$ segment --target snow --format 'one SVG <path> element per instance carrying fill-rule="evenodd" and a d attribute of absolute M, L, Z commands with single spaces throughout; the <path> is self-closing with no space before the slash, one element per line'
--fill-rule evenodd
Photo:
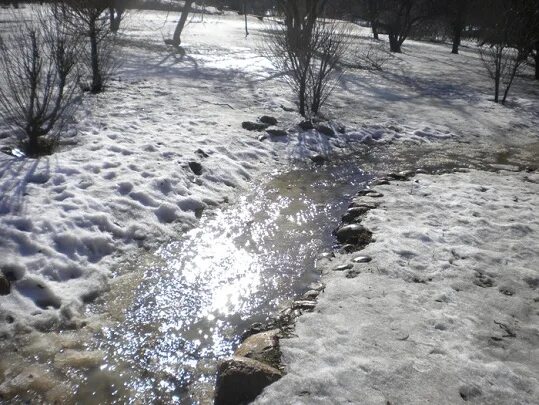
<path fill-rule="evenodd" d="M 85 95 L 62 141 L 62 146 L 54 155 L 34 160 L 0 154 L 0 268 L 14 280 L 11 294 L 0 297 L 0 336 L 37 329 L 48 329 L 77 320 L 84 305 L 106 289 L 117 266 L 140 249 L 153 249 L 196 225 L 201 212 L 231 201 L 268 173 L 308 159 L 312 155 L 346 154 L 353 143 L 408 142 L 417 143 L 453 140 L 491 144 L 496 142 L 525 143 L 537 142 L 537 88 L 518 84 L 511 109 L 490 103 L 489 87 L 475 50 L 466 48 L 458 58 L 467 66 L 465 76 L 450 58 L 448 45 L 406 42 L 405 54 L 394 58 L 382 75 L 353 69 L 344 75 L 324 113 L 347 126 L 347 132 L 330 139 L 314 131 L 300 132 L 293 130 L 288 138 L 259 140 L 260 133 L 243 131 L 241 122 L 269 114 L 279 119 L 279 128 L 290 129 L 301 120 L 297 113 L 284 110 L 291 107 L 292 95 L 268 60 L 259 55 L 264 24 L 253 17 L 249 19 L 251 35 L 245 39 L 243 18 L 229 14 L 192 19 L 183 38 L 183 52 L 174 53 L 162 41 L 174 32 L 176 13 L 132 11 L 126 21 L 126 31 L 120 35 L 121 67 L 104 95 Z M 195 175 L 188 165 L 194 161 L 203 165 L 202 175 Z M 10 143 L 7 132 L 0 127 L 1 144 Z"/>
<path fill-rule="evenodd" d="M 288 374 L 265 391 L 255 404 L 289 403 L 300 404 L 352 403 L 373 404 L 412 404 L 423 403 L 454 404 L 469 401 L 480 404 L 534 404 L 539 396 L 539 319 L 537 289 L 539 278 L 537 270 L 539 219 L 539 173 L 485 172 L 473 170 L 469 172 L 440 175 L 418 175 L 410 181 L 375 187 L 384 195 L 381 206 L 368 213 L 362 224 L 373 231 L 375 241 L 359 253 L 338 255 L 334 260 L 319 262 L 326 287 L 314 312 L 300 317 L 296 329 L 297 337 L 281 340 L 281 347 Z M 332 271 L 340 265 L 353 263 L 353 257 L 366 254 L 374 259 L 369 263 L 355 263 L 351 273 Z"/>

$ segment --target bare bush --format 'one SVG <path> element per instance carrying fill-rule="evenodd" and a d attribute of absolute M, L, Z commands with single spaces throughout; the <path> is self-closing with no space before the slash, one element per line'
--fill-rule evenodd
<path fill-rule="evenodd" d="M 537 11 L 536 4 L 533 0 L 524 0 L 515 4 L 501 0 L 489 2 L 489 10 L 483 14 L 482 29 L 480 35 L 482 45 L 480 49 L 481 57 L 490 77 L 494 81 L 495 103 L 500 102 L 500 93 L 503 87 L 502 105 L 506 102 L 509 91 L 521 67 L 526 62 L 534 47 L 539 25 L 536 15 Z"/>
<path fill-rule="evenodd" d="M 527 55 L 524 55 L 516 49 L 509 47 L 503 43 L 496 43 L 489 46 L 484 46 L 480 48 L 480 55 L 486 69 L 490 77 L 494 81 L 495 89 L 495 93 L 494 102 L 500 103 L 500 93 L 503 89 L 503 94 L 501 102 L 505 104 L 509 91 L 520 68 L 527 59 Z"/>
<path fill-rule="evenodd" d="M 361 69 L 381 71 L 387 63 L 393 56 L 387 51 L 384 42 L 370 40 L 361 44 L 358 49 L 358 53 L 354 62 L 354 67 Z"/>
<path fill-rule="evenodd" d="M 340 62 L 349 44 L 350 37 L 344 24 L 319 18 L 321 12 L 320 3 L 325 3 L 314 0 L 305 2 L 307 6 L 291 0 L 282 0 L 280 4 L 285 16 L 284 23 L 271 23 L 270 32 L 266 39 L 266 55 L 280 72 L 285 73 L 285 78 L 297 97 L 300 114 L 309 118 L 317 115 L 335 87 L 336 80 L 342 73 Z"/>
<path fill-rule="evenodd" d="M 27 155 L 34 156 L 50 152 L 57 140 L 66 121 L 76 107 L 75 98 L 77 94 L 79 74 L 77 67 L 80 49 L 78 37 L 72 36 L 62 20 L 57 18 L 56 7 L 50 7 L 50 12 L 44 13 L 34 9 L 30 20 L 21 23 L 0 41 L 0 117 L 21 138 Z M 20 15 L 17 21 L 23 21 Z"/>

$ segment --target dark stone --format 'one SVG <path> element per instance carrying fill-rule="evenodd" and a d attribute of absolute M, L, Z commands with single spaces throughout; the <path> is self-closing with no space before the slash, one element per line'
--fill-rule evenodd
<path fill-rule="evenodd" d="M 335 135 L 335 131 L 330 126 L 322 124 L 319 124 L 316 128 L 318 132 L 319 132 L 329 137 L 334 137 Z"/>
<path fill-rule="evenodd" d="M 10 294 L 11 290 L 11 284 L 9 280 L 2 275 L 0 275 L 0 295 L 2 295 L 2 296 Z"/>
<path fill-rule="evenodd" d="M 409 179 L 409 178 L 414 176 L 416 174 L 412 171 L 403 171 L 396 173 L 392 173 L 388 174 L 388 177 L 391 179 L 399 181 L 404 181 Z"/>
<path fill-rule="evenodd" d="M 368 263 L 372 261 L 372 258 L 368 256 L 359 256 L 355 258 L 352 260 L 356 263 Z"/>
<path fill-rule="evenodd" d="M 292 112 L 296 111 L 295 108 L 284 106 L 286 105 L 282 105 L 280 106 L 284 111 L 288 112 Z"/>
<path fill-rule="evenodd" d="M 356 278 L 360 273 L 360 271 L 358 270 L 353 269 L 348 272 L 347 273 L 345 277 L 348 278 Z"/>
<path fill-rule="evenodd" d="M 459 388 L 459 393 L 462 399 L 467 402 L 468 401 L 478 397 L 482 395 L 482 394 L 481 390 L 476 387 L 472 386 L 463 386 Z"/>
<path fill-rule="evenodd" d="M 305 131 L 314 129 L 314 125 L 313 125 L 312 121 L 308 120 L 307 120 L 300 122 L 298 125 L 302 130 L 306 130 Z"/>
<path fill-rule="evenodd" d="M 283 374 L 277 369 L 259 361 L 243 357 L 236 357 L 219 363 L 216 385 L 215 399 L 214 405 L 235 405 L 252 402 L 263 390 L 264 388 L 280 379 Z"/>
<path fill-rule="evenodd" d="M 390 181 L 386 178 L 381 178 L 379 179 L 375 179 L 369 184 L 373 186 L 388 185 L 390 184 Z"/>
<path fill-rule="evenodd" d="M 354 199 L 350 205 L 349 208 L 365 208 L 369 210 L 377 208 L 380 204 L 373 202 L 365 202 L 364 200 L 360 199 Z"/>
<path fill-rule="evenodd" d="M 197 149 L 195 152 L 199 157 L 204 158 L 208 158 L 209 156 L 208 154 L 201 149 Z"/>
<path fill-rule="evenodd" d="M 242 123 L 242 128 L 249 131 L 262 131 L 268 128 L 269 124 L 250 122 L 251 121 L 247 121 Z"/>
<path fill-rule="evenodd" d="M 270 126 L 277 125 L 278 121 L 276 118 L 269 116 L 263 116 L 259 119 L 261 123 L 266 124 Z"/>
<path fill-rule="evenodd" d="M 380 193 L 374 190 L 370 189 L 364 189 L 362 190 L 361 190 L 355 195 L 360 196 L 367 196 L 377 198 L 382 197 L 384 196 Z"/>
<path fill-rule="evenodd" d="M 312 162 L 318 165 L 323 165 L 326 161 L 327 159 L 323 156 L 319 154 L 315 154 L 317 155 L 312 155 L 310 158 Z"/>
<path fill-rule="evenodd" d="M 311 311 L 316 307 L 316 303 L 315 301 L 305 300 L 298 300 L 293 303 L 293 309 L 297 309 Z"/>
<path fill-rule="evenodd" d="M 367 229 L 359 224 L 350 224 L 342 227 L 337 230 L 336 235 L 339 242 L 345 244 L 349 244 L 365 246 L 371 242 L 372 238 L 372 232 Z"/>
<path fill-rule="evenodd" d="M 195 175 L 201 175 L 203 170 L 203 166 L 200 163 L 192 161 L 188 163 L 189 167 Z"/>
<path fill-rule="evenodd" d="M 315 300 L 319 295 L 320 293 L 321 292 L 313 289 L 308 291 L 302 295 L 302 300 L 310 301 Z"/>
<path fill-rule="evenodd" d="M 359 218 L 370 210 L 369 208 L 365 207 L 353 207 L 348 209 L 346 213 L 342 218 L 343 222 L 350 223 L 355 222 Z"/>
<path fill-rule="evenodd" d="M 353 265 L 351 264 L 343 264 L 345 265 L 341 265 L 333 269 L 335 271 L 343 271 L 348 270 L 353 268 Z"/>
<path fill-rule="evenodd" d="M 279 347 L 279 329 L 274 329 L 268 331 L 257 333 L 250 336 L 244 340 L 236 351 L 234 355 L 238 357 L 244 357 L 256 360 L 269 365 L 278 369 L 280 363 L 281 355 Z"/>
<path fill-rule="evenodd" d="M 279 137 L 283 137 L 288 136 L 288 132 L 284 130 L 280 129 L 268 129 L 266 132 L 271 136 Z"/>

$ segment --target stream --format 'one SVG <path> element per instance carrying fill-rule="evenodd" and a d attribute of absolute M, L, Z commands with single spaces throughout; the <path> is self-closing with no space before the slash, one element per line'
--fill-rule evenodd
<path fill-rule="evenodd" d="M 255 322 L 263 322 L 279 308 L 308 290 L 309 285 L 319 280 L 320 274 L 315 269 L 316 258 L 321 252 L 330 250 L 335 243 L 332 232 L 336 228 L 352 194 L 372 178 L 356 165 L 347 162 L 317 168 L 297 169 L 273 177 L 229 207 L 203 218 L 200 224 L 181 239 L 164 246 L 155 253 L 144 258 L 133 272 L 142 275 L 111 289 L 108 312 L 124 313 L 121 321 L 106 327 L 95 335 L 94 347 L 106 353 L 105 364 L 88 374 L 77 395 L 77 403 L 114 403 L 153 402 L 190 404 L 211 402 L 217 361 L 233 354 L 242 333 Z M 133 296 L 129 299 L 119 299 L 130 289 Z"/>
<path fill-rule="evenodd" d="M 493 148 L 486 149 L 464 144 L 442 145 L 408 145 L 368 147 L 354 151 L 354 155 L 336 159 L 328 166 L 296 168 L 284 173 L 270 175 L 245 195 L 238 196 L 232 204 L 204 215 L 196 228 L 156 251 L 137 254 L 116 271 L 109 290 L 86 307 L 85 327 L 24 335 L 8 343 L 3 353 L 4 372 L 13 375 L 25 370 L 10 382 L 11 395 L 8 403 L 117 404 L 161 403 L 194 404 L 212 404 L 217 361 L 233 354 L 243 332 L 256 322 L 262 322 L 302 294 L 321 278 L 316 268 L 316 259 L 320 253 L 330 251 L 336 242 L 332 234 L 353 195 L 372 178 L 373 174 L 421 167 L 431 172 L 461 167 L 488 169 L 493 164 L 513 165 L 534 163 L 539 143 L 525 149 Z"/>

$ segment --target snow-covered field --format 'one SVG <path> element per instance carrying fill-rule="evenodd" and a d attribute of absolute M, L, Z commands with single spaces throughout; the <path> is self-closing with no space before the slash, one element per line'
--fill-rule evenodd
<path fill-rule="evenodd" d="M 539 114 L 537 107 L 539 88 L 528 71 L 516 84 L 509 108 L 492 104 L 490 86 L 477 53 L 471 44 L 457 56 L 451 55 L 449 45 L 406 41 L 403 55 L 394 56 L 381 73 L 351 70 L 343 76 L 324 114 L 346 125 L 347 132 L 330 139 L 315 131 L 299 132 L 295 126 L 300 120 L 298 113 L 287 111 L 294 100 L 277 71 L 258 53 L 264 24 L 254 18 L 249 20 L 251 36 L 244 37 L 243 19 L 233 15 L 194 17 L 185 32 L 182 53 L 174 52 L 162 42 L 171 35 L 178 17 L 171 12 L 132 12 L 120 37 L 122 65 L 104 95 L 84 95 L 81 107 L 66 134 L 61 149 L 53 155 L 36 160 L 21 159 L 0 154 L 0 269 L 11 281 L 11 293 L 0 297 L 0 338 L 36 329 L 47 330 L 62 325 L 77 326 L 83 306 L 106 289 L 117 265 L 136 255 L 138 249 L 153 249 L 196 225 L 201 212 L 234 200 L 265 175 L 294 163 L 310 164 L 309 155 L 347 154 L 355 143 L 374 144 L 387 142 L 413 144 L 443 142 L 448 148 L 470 144 L 488 153 L 508 144 L 530 153 L 526 145 L 539 143 Z M 242 130 L 241 121 L 254 121 L 262 115 L 272 115 L 279 120 L 278 128 L 293 129 L 288 137 L 259 140 L 261 133 Z M 9 135 L 0 125 L 0 146 L 12 144 Z M 407 283 L 412 292 L 427 291 L 430 285 Z M 347 283 L 341 293 L 366 286 Z M 194 174 L 193 162 L 201 164 L 202 174 Z M 387 283 L 403 283 L 396 277 L 387 279 Z M 410 220 L 408 225 L 417 229 L 418 224 Z M 345 319 L 335 311 L 336 321 Z M 357 28 L 358 36 L 369 34 Z"/>
<path fill-rule="evenodd" d="M 334 260 L 320 263 L 325 273 L 326 288 L 314 313 L 301 316 L 296 329 L 297 338 L 280 340 L 288 375 L 268 388 L 255 403 L 262 404 L 345 404 L 456 404 L 468 401 L 479 404 L 535 404 L 539 395 L 539 307 L 538 288 L 539 174 L 472 171 L 438 176 L 419 175 L 410 181 L 376 187 L 384 196 L 380 207 L 369 212 L 362 224 L 374 232 L 375 241 L 360 253 L 339 255 Z M 350 263 L 360 254 L 374 258 L 370 263 L 357 264 L 349 271 L 334 271 L 338 266 Z"/>

